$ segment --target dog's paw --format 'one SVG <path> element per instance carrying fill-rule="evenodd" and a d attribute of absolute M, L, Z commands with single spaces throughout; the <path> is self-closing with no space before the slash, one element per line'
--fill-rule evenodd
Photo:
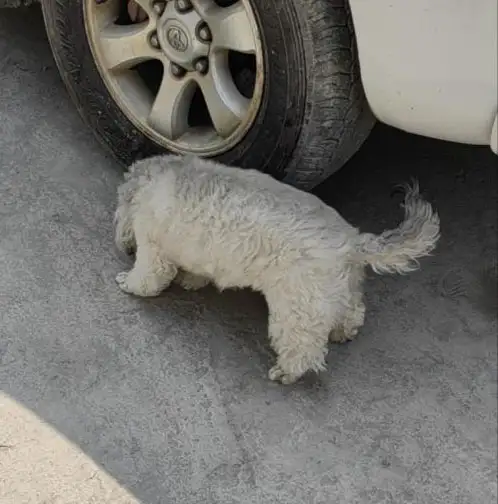
<path fill-rule="evenodd" d="M 121 290 L 126 293 L 141 297 L 156 297 L 170 284 L 165 282 L 159 283 L 157 278 L 153 276 L 151 277 L 143 277 L 137 274 L 137 273 L 134 269 L 130 272 L 121 272 L 116 277 L 116 282 Z"/>
<path fill-rule="evenodd" d="M 285 385 L 294 384 L 298 379 L 300 377 L 294 374 L 287 373 L 283 370 L 279 364 L 274 365 L 269 371 L 268 375 L 269 379 L 273 381 L 277 381 Z"/>
<path fill-rule="evenodd" d="M 132 294 L 138 296 L 144 296 L 147 295 L 141 291 L 144 290 L 134 285 L 130 272 L 120 272 L 116 277 L 116 282 L 122 291 L 128 294 Z"/>
<path fill-rule="evenodd" d="M 128 287 L 127 281 L 129 274 L 129 272 L 124 271 L 119 273 L 118 273 L 115 279 L 119 287 L 122 291 L 127 293 L 131 293 L 129 288 Z"/>
<path fill-rule="evenodd" d="M 345 343 L 354 340 L 357 335 L 359 331 L 358 328 L 356 328 L 346 331 L 342 328 L 336 329 L 330 333 L 329 338 L 331 342 L 336 343 Z"/>

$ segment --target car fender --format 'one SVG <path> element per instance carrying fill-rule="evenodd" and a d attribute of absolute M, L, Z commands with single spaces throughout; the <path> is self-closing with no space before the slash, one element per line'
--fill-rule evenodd
<path fill-rule="evenodd" d="M 350 0 L 358 48 L 362 81 L 368 101 L 374 113 L 380 121 L 412 133 L 456 142 L 490 145 L 497 107 L 497 44 L 497 0 L 481 0 L 477 6 L 474 0 L 375 0 Z"/>

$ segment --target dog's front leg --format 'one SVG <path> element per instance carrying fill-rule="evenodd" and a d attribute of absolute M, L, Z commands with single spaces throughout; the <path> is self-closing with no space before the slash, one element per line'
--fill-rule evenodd
<path fill-rule="evenodd" d="M 139 243 L 137 246 L 136 258 L 134 266 L 130 272 L 122 272 L 117 275 L 116 281 L 121 289 L 127 293 L 143 297 L 150 297 L 159 295 L 163 290 L 167 288 L 177 274 L 177 267 L 161 256 L 159 249 L 152 244 L 148 243 Z"/>

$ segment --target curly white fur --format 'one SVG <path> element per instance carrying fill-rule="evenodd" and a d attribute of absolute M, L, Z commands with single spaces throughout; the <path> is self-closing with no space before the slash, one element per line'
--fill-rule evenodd
<path fill-rule="evenodd" d="M 377 272 L 409 272 L 418 266 L 417 258 L 430 254 L 439 237 L 439 219 L 429 204 L 420 198 L 417 185 L 407 188 L 405 203 L 405 221 L 397 228 L 379 235 L 361 234 L 332 209 L 316 197 L 279 182 L 255 170 L 243 170 L 192 157 L 162 156 L 135 162 L 119 189 L 116 216 L 116 242 L 119 248 L 128 252 L 136 251 L 135 264 L 131 271 L 118 274 L 116 280 L 123 291 L 140 296 L 156 296 L 174 280 L 186 288 L 198 289 L 212 282 L 220 289 L 249 287 L 264 294 L 269 305 L 269 339 L 279 358 L 268 374 L 271 379 L 291 384 L 309 370 L 324 370 L 329 335 L 333 341 L 351 340 L 363 324 L 365 312 L 362 288 L 365 266 L 370 265 Z"/>

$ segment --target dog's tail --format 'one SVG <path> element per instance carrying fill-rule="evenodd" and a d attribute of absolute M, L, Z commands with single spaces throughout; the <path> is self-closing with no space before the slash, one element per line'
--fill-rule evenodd
<path fill-rule="evenodd" d="M 376 273 L 398 273 L 403 274 L 418 269 L 418 258 L 429 255 L 435 247 L 440 235 L 440 223 L 439 216 L 433 210 L 430 204 L 420 197 L 418 183 L 414 181 L 411 185 L 405 185 L 405 199 L 403 204 L 405 219 L 396 229 L 384 231 L 380 236 L 367 233 L 360 234 L 357 249 L 361 261 L 370 265 Z"/>

